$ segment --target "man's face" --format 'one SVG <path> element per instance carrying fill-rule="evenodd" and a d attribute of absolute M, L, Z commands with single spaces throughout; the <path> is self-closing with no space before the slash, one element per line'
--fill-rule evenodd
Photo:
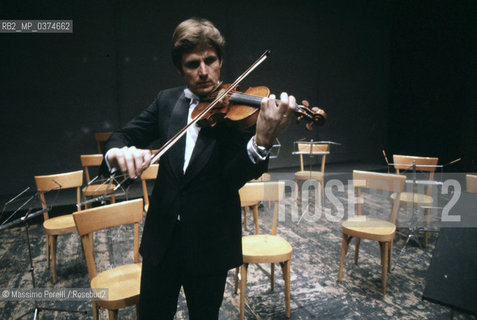
<path fill-rule="evenodd" d="M 222 63 L 218 57 L 215 49 L 211 48 L 206 48 L 196 47 L 192 52 L 183 54 L 181 62 L 182 67 L 182 71 L 179 70 L 180 75 L 182 76 L 188 88 L 199 97 L 207 96 L 211 91 L 216 85 L 220 77 L 220 70 Z"/>

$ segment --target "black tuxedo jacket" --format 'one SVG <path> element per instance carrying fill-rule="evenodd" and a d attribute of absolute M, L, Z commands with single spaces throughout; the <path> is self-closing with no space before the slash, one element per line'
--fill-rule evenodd
<path fill-rule="evenodd" d="M 185 136 L 170 149 L 160 160 L 158 175 L 152 193 L 149 210 L 145 222 L 140 250 L 143 260 L 156 265 L 161 263 L 168 249 L 173 229 L 179 214 L 184 236 L 186 269 L 191 275 L 204 275 L 221 273 L 242 263 L 240 202 L 238 189 L 251 179 L 259 177 L 266 169 L 267 161 L 253 164 L 248 156 L 246 145 L 253 134 L 253 130 L 240 130 L 220 123 L 214 127 L 201 129 L 187 169 L 184 175 L 183 168 L 185 145 Z M 184 97 L 183 87 L 161 91 L 151 105 L 123 128 L 114 132 L 110 139 L 106 144 L 106 151 L 113 147 L 134 146 L 144 148 L 157 139 L 163 144 L 187 124 L 189 100 Z"/>

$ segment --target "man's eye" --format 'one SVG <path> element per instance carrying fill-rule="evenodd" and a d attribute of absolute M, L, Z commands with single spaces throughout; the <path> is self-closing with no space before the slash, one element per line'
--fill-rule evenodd
<path fill-rule="evenodd" d="M 186 68 L 191 69 L 195 69 L 199 67 L 200 63 L 199 61 L 190 61 L 192 62 L 188 62 L 185 64 Z"/>
<path fill-rule="evenodd" d="M 208 65 L 210 65 L 217 61 L 217 58 L 215 57 L 209 57 L 205 59 L 205 63 Z"/>

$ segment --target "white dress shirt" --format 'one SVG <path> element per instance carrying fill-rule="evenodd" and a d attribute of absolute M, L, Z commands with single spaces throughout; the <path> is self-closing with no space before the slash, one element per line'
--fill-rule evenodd
<path fill-rule="evenodd" d="M 197 124 L 191 126 L 187 129 L 186 138 L 183 172 L 185 173 L 191 158 L 192 153 L 194 148 L 201 128 Z M 187 125 L 193 120 L 191 116 L 194 109 L 199 102 L 199 98 L 194 94 L 187 88 L 184 90 L 185 98 L 190 99 L 190 103 L 189 107 Z"/>

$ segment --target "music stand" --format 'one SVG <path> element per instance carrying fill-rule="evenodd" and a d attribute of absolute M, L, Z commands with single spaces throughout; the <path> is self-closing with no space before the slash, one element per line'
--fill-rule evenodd
<path fill-rule="evenodd" d="M 270 152 L 269 159 L 274 159 L 278 158 L 281 147 L 281 144 L 277 137 L 275 140 L 271 148 L 270 147 Z"/>
<path fill-rule="evenodd" d="M 111 198 L 119 196 L 126 196 L 126 200 L 128 200 L 128 194 L 129 188 L 131 184 L 139 179 L 127 179 L 127 174 L 122 174 L 119 170 L 115 170 L 107 179 L 102 179 L 100 174 L 99 174 L 89 181 L 87 185 L 89 186 L 98 180 L 101 180 L 101 182 L 94 191 L 98 190 L 105 185 L 106 188 L 103 194 L 94 197 L 90 199 L 86 199 L 81 202 L 75 205 L 80 208 L 87 205 L 98 202 L 102 205 L 106 204 L 106 200 L 108 200 Z M 123 179 L 122 183 L 119 182 L 118 179 Z M 120 189 L 123 192 L 119 192 Z"/>
<path fill-rule="evenodd" d="M 413 161 L 410 168 L 412 175 L 412 179 L 407 179 L 406 183 L 411 186 L 411 191 L 412 201 L 410 206 L 412 211 L 411 212 L 408 228 L 408 232 L 405 243 L 400 252 L 399 257 L 402 255 L 411 239 L 415 241 L 421 249 L 425 249 L 424 248 L 419 239 L 419 234 L 426 232 L 438 232 L 438 228 L 432 228 L 428 225 L 429 226 L 424 226 L 419 222 L 419 218 L 416 212 L 420 209 L 443 209 L 439 207 L 429 206 L 419 206 L 419 208 L 415 209 L 416 205 L 415 201 L 416 189 L 420 186 L 441 186 L 443 182 L 426 179 L 422 180 L 417 178 L 417 172 L 419 168 L 437 168 L 434 170 L 440 169 L 442 174 L 443 165 L 420 165 L 416 164 L 416 161 Z M 400 165 L 392 163 L 393 166 Z"/>
<path fill-rule="evenodd" d="M 435 164 L 429 164 L 423 163 L 417 164 L 415 159 L 410 164 L 408 163 L 403 164 L 395 163 L 390 163 L 387 158 L 385 151 L 383 150 L 383 154 L 389 170 L 391 165 L 396 168 L 405 168 L 405 171 L 412 171 L 412 179 L 406 180 L 406 183 L 410 184 L 412 188 L 412 210 L 410 222 L 408 229 L 409 232 L 405 244 L 400 253 L 399 256 L 401 256 L 410 240 L 413 239 L 422 250 L 424 248 L 418 238 L 418 234 L 424 232 L 438 232 L 439 228 L 429 226 L 430 220 L 430 215 L 428 215 L 428 219 L 427 226 L 423 226 L 418 224 L 414 201 L 415 190 L 420 186 L 441 186 L 443 181 L 434 181 L 432 173 L 437 172 L 437 168 L 440 168 L 440 175 L 442 180 L 443 167 L 454 164 L 460 161 L 462 158 L 458 158 L 443 165 Z M 431 173 L 430 179 L 417 179 L 417 172 L 420 167 L 422 171 L 425 171 Z M 443 208 L 439 206 L 435 207 L 431 205 L 421 205 L 420 209 L 437 210 L 442 210 Z"/>
<path fill-rule="evenodd" d="M 31 250 L 31 244 L 29 230 L 29 220 L 30 220 L 52 209 L 52 207 L 50 207 L 32 212 L 33 208 L 31 204 L 24 216 L 11 222 L 7 223 L 10 218 L 12 217 L 24 207 L 35 199 L 40 200 L 38 191 L 34 195 L 29 198 L 12 213 L 0 226 L 0 231 L 5 230 L 11 227 L 24 223 L 30 266 L 29 272 L 30 271 L 33 290 L 36 286 L 33 260 Z M 40 307 L 35 296 L 33 299 L 34 304 L 34 308 L 23 314 L 20 318 L 28 314 L 33 312 L 33 320 L 37 319 L 41 311 L 52 311 L 76 313 L 87 314 L 87 311 L 71 310 L 55 308 Z M 26 192 L 30 188 L 28 187 L 13 198 L 5 203 L 1 216 L 5 211 L 8 205 L 15 202 L 17 200 L 21 199 L 20 196 Z"/>

